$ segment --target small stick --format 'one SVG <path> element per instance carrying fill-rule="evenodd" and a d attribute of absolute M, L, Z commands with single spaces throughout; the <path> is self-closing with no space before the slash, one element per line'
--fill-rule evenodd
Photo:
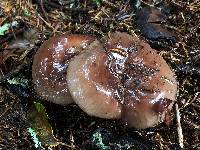
<path fill-rule="evenodd" d="M 188 100 L 184 105 L 183 107 L 185 107 L 192 104 L 193 102 L 199 99 L 200 92 L 198 92 L 194 94 L 194 98 L 192 100 Z"/>
<path fill-rule="evenodd" d="M 44 8 L 44 4 L 43 0 L 38 0 L 41 10 L 44 16 L 47 21 L 48 23 L 49 21 L 49 19 L 47 14 Z"/>
<path fill-rule="evenodd" d="M 40 14 L 38 14 L 38 16 L 50 29 L 54 30 L 54 29 L 51 25 L 50 23 L 46 22 L 46 20 L 42 18 Z"/>
<path fill-rule="evenodd" d="M 180 118 L 180 116 L 179 107 L 178 109 L 178 104 L 175 104 L 176 117 L 177 121 L 177 126 L 178 138 L 180 147 L 183 148 L 184 147 L 183 142 L 183 138 L 182 129 L 180 121 L 181 116 Z"/>
<path fill-rule="evenodd" d="M 119 9 L 118 6 L 117 6 L 113 3 L 107 0 L 102 0 L 102 3 L 106 4 L 110 7 L 117 9 Z"/>

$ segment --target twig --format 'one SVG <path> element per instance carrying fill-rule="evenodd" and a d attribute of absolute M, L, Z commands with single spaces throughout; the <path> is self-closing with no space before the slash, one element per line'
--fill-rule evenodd
<path fill-rule="evenodd" d="M 43 0 L 38 0 L 38 2 L 40 6 L 42 12 L 44 16 L 48 23 L 49 22 L 50 22 L 47 14 L 44 8 L 44 4 Z"/>
<path fill-rule="evenodd" d="M 179 107 L 178 109 L 178 104 L 175 104 L 176 117 L 177 121 L 177 126 L 178 138 L 180 147 L 183 148 L 184 147 L 183 142 L 183 138 L 182 129 L 180 121 L 181 116 L 180 118 L 180 116 Z"/>
<path fill-rule="evenodd" d="M 200 74 L 200 67 L 193 66 L 189 64 L 182 65 L 181 63 L 181 65 L 177 65 L 177 69 L 182 72 L 186 74 L 196 75 L 199 76 Z"/>
<path fill-rule="evenodd" d="M 118 10 L 119 10 L 118 6 L 111 2 L 107 0 L 102 0 L 102 4 L 103 3 L 109 6 L 110 7 L 114 8 Z"/>
<path fill-rule="evenodd" d="M 50 23 L 46 22 L 46 20 L 44 18 L 43 19 L 39 13 L 38 16 L 50 29 L 54 30 L 54 29 L 51 25 Z"/>
<path fill-rule="evenodd" d="M 69 7 L 59 5 L 49 1 L 48 4 L 50 6 L 54 8 L 56 8 L 62 11 L 76 12 L 82 13 L 81 12 L 87 13 L 89 10 L 90 9 L 84 8 L 78 8 L 80 7 L 72 8 L 67 8 Z"/>
<path fill-rule="evenodd" d="M 190 105 L 195 101 L 199 99 L 200 92 L 198 92 L 194 94 L 194 98 L 192 100 L 188 101 L 184 104 L 183 108 L 189 105 Z"/>

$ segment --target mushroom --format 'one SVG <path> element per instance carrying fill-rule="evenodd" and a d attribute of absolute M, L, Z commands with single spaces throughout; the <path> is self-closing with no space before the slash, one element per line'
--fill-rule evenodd
<path fill-rule="evenodd" d="M 79 107 L 89 115 L 107 119 L 115 118 L 119 119 L 120 118 L 127 123 L 130 127 L 134 127 L 139 129 L 151 127 L 163 121 L 166 115 L 172 108 L 173 104 L 176 99 L 177 87 L 177 83 L 172 71 L 163 58 L 153 49 L 146 43 L 133 36 L 123 33 L 117 32 L 112 34 L 108 38 L 104 38 L 102 42 L 96 41 L 92 42 L 86 49 L 87 50 L 81 52 L 70 61 L 67 72 L 67 82 L 69 90 L 75 103 L 79 105 Z"/>
<path fill-rule="evenodd" d="M 95 38 L 91 36 L 81 35 L 76 34 L 72 35 L 68 35 L 67 34 L 59 36 L 58 36 L 50 38 L 50 39 L 43 44 L 37 52 L 34 57 L 32 69 L 32 75 L 34 86 L 36 91 L 42 98 L 55 103 L 63 105 L 67 105 L 73 101 L 70 94 L 68 90 L 66 76 L 68 64 L 71 58 L 78 54 L 81 51 L 86 48 L 88 44 L 89 44 L 96 39 Z"/>
<path fill-rule="evenodd" d="M 117 32 L 107 37 L 97 40 L 93 37 L 84 35 L 64 35 L 50 38 L 47 42 L 45 42 L 37 52 L 34 58 L 32 69 L 32 76 L 36 91 L 42 98 L 61 105 L 66 105 L 74 101 L 79 107 L 89 115 L 102 118 L 113 119 L 120 119 L 127 123 L 130 127 L 134 127 L 139 129 L 151 127 L 163 121 L 166 115 L 171 109 L 176 99 L 177 87 L 177 83 L 174 74 L 163 58 L 153 49 L 148 44 L 134 36 L 129 35 L 125 33 Z"/>

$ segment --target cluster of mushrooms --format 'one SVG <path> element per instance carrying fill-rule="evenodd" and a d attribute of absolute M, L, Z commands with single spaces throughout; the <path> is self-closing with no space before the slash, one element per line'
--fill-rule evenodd
<path fill-rule="evenodd" d="M 132 127 L 139 129 L 151 127 L 163 121 L 168 113 L 171 109 L 176 99 L 177 87 L 177 82 L 172 71 L 164 59 L 153 49 L 148 44 L 134 36 L 124 33 L 116 32 L 110 34 L 106 37 L 99 39 L 92 36 L 75 34 L 67 34 L 51 38 L 41 46 L 34 57 L 32 72 L 33 81 L 36 91 L 42 98 L 57 104 L 66 105 L 74 102 L 85 112 L 91 116 L 109 119 L 120 119 Z"/>

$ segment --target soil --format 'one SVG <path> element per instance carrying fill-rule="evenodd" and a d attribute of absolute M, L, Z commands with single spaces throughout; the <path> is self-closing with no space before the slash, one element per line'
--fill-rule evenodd
<path fill-rule="evenodd" d="M 189 0 L 136 0 L 132 1 L 126 0 L 122 1 L 116 0 L 23 0 L 0 0 L 0 103 L 0 149 L 6 150 L 9 149 L 36 149 L 33 137 L 27 130 L 31 125 L 27 115 L 33 102 L 38 102 L 45 106 L 48 117 L 48 122 L 51 126 L 53 135 L 61 144 L 50 145 L 46 143 L 42 146 L 47 149 L 66 150 L 77 149 L 102 149 L 125 150 L 132 149 L 137 150 L 168 149 L 177 150 L 183 148 L 200 150 L 200 42 L 200 0 Z M 146 41 L 162 55 L 175 73 L 179 84 L 176 105 L 177 103 L 181 115 L 177 115 L 177 109 L 173 108 L 171 120 L 167 123 L 161 123 L 160 125 L 147 129 L 139 130 L 131 128 L 116 120 L 108 120 L 91 117 L 86 114 L 76 105 L 61 106 L 48 102 L 42 100 L 35 91 L 32 81 L 32 62 L 35 53 L 43 42 L 52 36 L 67 33 L 75 33 L 91 35 L 101 38 L 111 32 L 117 31 L 125 32 L 131 34 L 135 34 L 140 38 Z M 152 8 L 159 12 L 154 14 L 149 20 L 144 17 L 151 15 L 151 11 L 146 12 L 145 8 Z M 176 122 L 180 116 L 181 133 Z M 140 23 L 145 24 L 144 28 L 141 28 Z M 7 23 L 8 29 L 3 28 Z M 179 141 L 183 135 L 183 142 Z M 145 20 L 140 20 L 142 15 Z M 152 34 L 147 34 L 149 30 Z"/>

